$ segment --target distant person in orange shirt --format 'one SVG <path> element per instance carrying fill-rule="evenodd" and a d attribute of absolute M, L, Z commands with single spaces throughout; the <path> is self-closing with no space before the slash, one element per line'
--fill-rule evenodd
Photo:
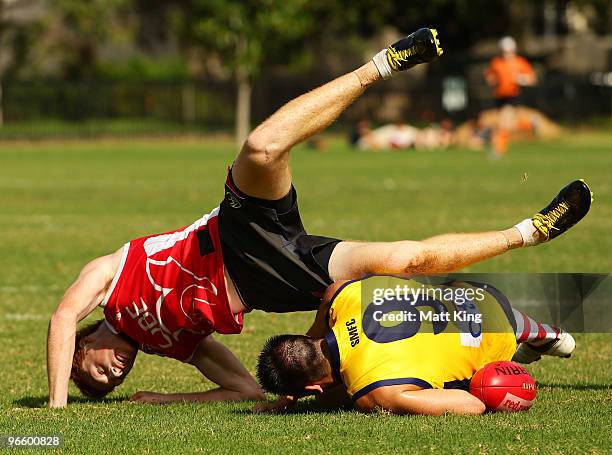
<path fill-rule="evenodd" d="M 526 59 L 516 54 L 516 41 L 508 36 L 501 39 L 499 44 L 502 55 L 493 58 L 485 72 L 485 77 L 488 84 L 494 87 L 494 94 L 496 105 L 500 110 L 500 123 L 499 128 L 493 138 L 493 147 L 497 157 L 501 157 L 506 153 L 515 116 L 514 107 L 518 104 L 522 86 L 534 86 L 537 80 L 532 67 Z"/>

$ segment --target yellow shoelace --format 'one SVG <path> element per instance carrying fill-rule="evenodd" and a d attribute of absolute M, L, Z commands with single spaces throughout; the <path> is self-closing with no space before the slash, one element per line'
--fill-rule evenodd
<path fill-rule="evenodd" d="M 412 56 L 418 54 L 418 47 L 415 45 L 411 47 L 403 50 L 398 51 L 391 46 L 389 46 L 387 53 L 387 59 L 390 65 L 393 69 L 397 71 L 401 63 L 406 61 Z"/>
<path fill-rule="evenodd" d="M 565 202 L 561 202 L 552 210 L 545 215 L 537 213 L 533 218 L 539 221 L 548 229 L 560 230 L 553 225 L 570 209 L 569 205 Z"/>

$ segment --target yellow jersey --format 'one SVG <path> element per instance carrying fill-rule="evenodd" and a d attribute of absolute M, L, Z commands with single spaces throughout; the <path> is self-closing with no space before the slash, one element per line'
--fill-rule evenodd
<path fill-rule="evenodd" d="M 329 312 L 329 328 L 326 337 L 334 373 L 345 385 L 354 400 L 376 388 L 395 384 L 412 384 L 425 388 L 466 388 L 472 375 L 487 363 L 511 359 L 516 349 L 516 342 L 511 309 L 505 297 L 493 287 L 471 282 L 456 282 L 434 285 L 388 276 L 375 276 L 346 283 L 334 294 Z"/>

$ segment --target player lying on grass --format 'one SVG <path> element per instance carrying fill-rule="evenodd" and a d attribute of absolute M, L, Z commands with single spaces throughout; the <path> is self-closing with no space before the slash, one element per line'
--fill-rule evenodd
<path fill-rule="evenodd" d="M 169 357 L 194 365 L 220 388 L 207 392 L 164 396 L 162 400 L 196 400 L 200 401 L 262 399 L 262 390 L 233 354 L 210 336 L 214 332 L 225 334 L 241 332 L 244 313 L 254 309 L 272 312 L 316 310 L 325 288 L 335 280 L 359 278 L 367 274 L 434 273 L 451 271 L 520 247 L 534 245 L 555 238 L 581 219 L 590 207 L 590 192 L 585 184 L 578 181 L 565 188 L 553 202 L 534 217 L 502 231 L 467 234 L 445 234 L 422 241 L 360 242 L 308 235 L 302 225 L 289 169 L 289 150 L 328 125 L 372 84 L 417 64 L 434 60 L 442 53 L 434 30 L 422 29 L 377 54 L 373 60 L 359 68 L 286 104 L 250 134 L 227 176 L 224 199 L 218 208 L 186 227 L 168 233 L 148 236 L 129 242 L 114 253 L 91 261 L 65 294 L 50 321 L 47 357 L 50 407 L 61 407 L 67 403 L 69 377 L 87 396 L 102 397 L 125 379 L 139 350 Z M 104 307 L 104 320 L 76 335 L 76 324 L 99 306 Z M 139 401 L 160 401 L 160 394 L 137 393 Z"/>
<path fill-rule="evenodd" d="M 352 400 L 356 408 L 362 411 L 371 411 L 379 408 L 398 414 L 482 414 L 485 410 L 484 404 L 468 392 L 470 378 L 488 362 L 512 360 L 527 364 L 540 359 L 541 354 L 568 358 L 576 347 L 572 335 L 547 324 L 540 324 L 510 306 L 505 296 L 493 287 L 473 282 L 456 282 L 434 285 L 392 277 L 375 276 L 361 280 L 337 282 L 329 287 L 308 335 L 281 335 L 270 338 L 260 354 L 257 369 L 258 379 L 265 390 L 278 394 L 286 394 L 273 403 L 258 405 L 255 410 L 279 412 L 292 407 L 300 396 L 314 394 L 338 404 Z M 375 290 L 392 290 L 400 295 L 377 300 Z"/>

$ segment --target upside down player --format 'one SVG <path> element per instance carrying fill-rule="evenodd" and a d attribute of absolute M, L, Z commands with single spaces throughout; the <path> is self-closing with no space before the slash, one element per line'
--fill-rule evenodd
<path fill-rule="evenodd" d="M 329 287 L 308 335 L 281 335 L 270 338 L 260 354 L 257 369 L 258 378 L 265 390 L 282 395 L 275 403 L 260 405 L 255 410 L 279 412 L 292 407 L 300 396 L 318 393 L 329 402 L 340 404 L 352 400 L 357 409 L 367 412 L 379 408 L 398 414 L 440 415 L 449 412 L 455 414 L 482 414 L 485 410 L 484 404 L 468 392 L 470 378 L 487 363 L 508 360 L 529 363 L 539 360 L 542 355 L 570 357 L 576 343 L 570 334 L 550 325 L 538 323 L 521 312 L 511 307 L 505 296 L 493 287 L 472 282 L 453 282 L 430 286 L 418 281 L 385 276 L 374 276 L 362 280 L 337 282 Z M 392 289 L 397 285 L 424 292 L 410 302 L 392 297 L 388 300 L 373 302 L 371 289 Z M 433 316 L 425 322 L 419 315 L 427 313 Z M 467 290 L 472 292 L 469 299 L 464 298 Z M 414 315 L 398 319 L 402 313 Z"/>
<path fill-rule="evenodd" d="M 451 271 L 523 246 L 536 245 L 558 236 L 580 220 L 590 208 L 590 190 L 581 180 L 568 185 L 543 211 L 507 230 L 470 234 L 445 234 L 422 241 L 358 242 L 308 235 L 302 226 L 289 168 L 290 148 L 329 126 L 368 87 L 414 65 L 435 60 L 442 52 L 434 30 L 421 29 L 377 54 L 367 64 L 286 104 L 250 134 L 228 173 L 224 198 L 219 207 L 187 227 L 168 233 L 132 240 L 114 253 L 91 261 L 64 295 L 50 321 L 47 345 L 48 353 L 49 407 L 66 406 L 70 377 L 86 396 L 102 397 L 123 381 L 133 365 L 138 350 L 170 357 L 193 365 L 220 388 L 199 393 L 166 395 L 143 392 L 134 397 L 140 401 L 162 402 L 181 400 L 205 401 L 263 399 L 263 391 L 234 355 L 210 335 L 214 332 L 224 334 L 241 332 L 244 313 L 254 309 L 272 312 L 317 310 L 324 290 L 335 280 L 361 278 L 367 274 L 438 273 Z M 98 306 L 103 306 L 105 319 L 76 334 L 76 325 Z"/>

